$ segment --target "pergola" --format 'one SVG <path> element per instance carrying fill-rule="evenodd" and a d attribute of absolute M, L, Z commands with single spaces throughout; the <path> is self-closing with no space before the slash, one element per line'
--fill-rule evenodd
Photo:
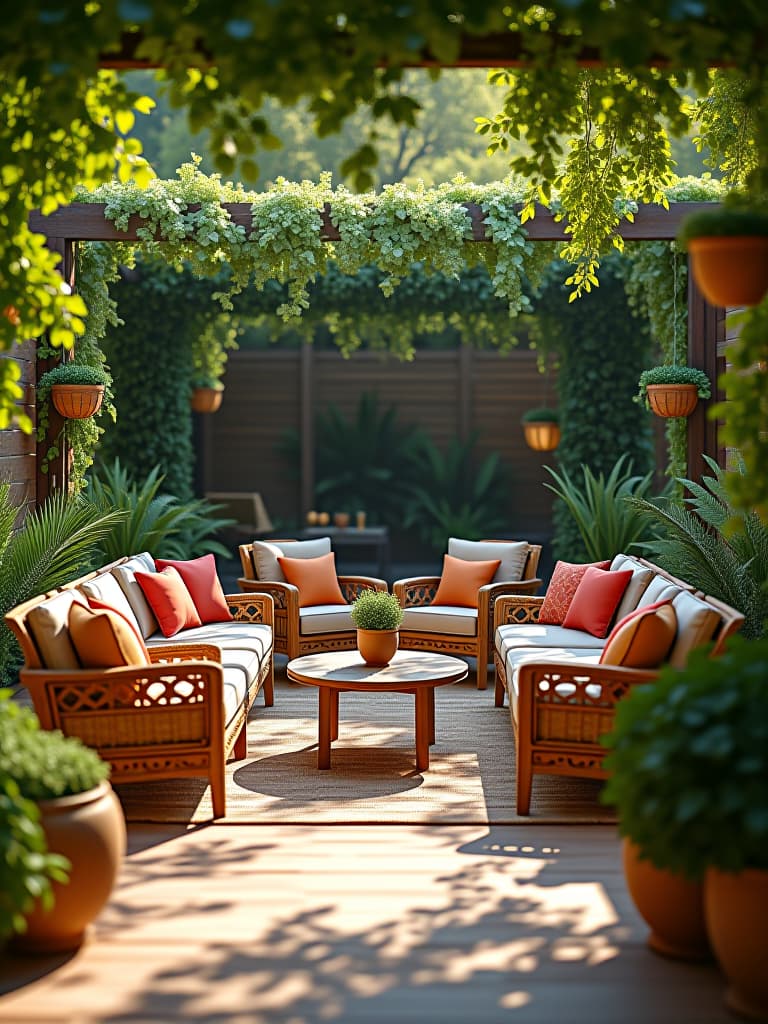
<path fill-rule="evenodd" d="M 72 287 L 76 286 L 76 247 L 79 242 L 98 241 L 139 242 L 137 231 L 144 221 L 138 216 L 131 217 L 127 230 L 119 230 L 105 217 L 103 204 L 71 204 L 45 216 L 35 212 L 30 219 L 30 228 L 46 236 L 48 247 L 61 255 L 60 270 L 65 281 Z M 718 377 L 725 367 L 721 350 L 724 339 L 724 312 L 709 305 L 697 287 L 693 275 L 688 274 L 688 324 L 687 361 L 690 366 L 703 370 L 713 383 L 713 401 L 722 399 L 715 385 Z M 671 241 L 676 237 L 683 219 L 690 214 L 712 205 L 703 203 L 673 203 L 668 210 L 655 204 L 640 207 L 633 222 L 623 221 L 618 232 L 625 241 Z M 718 436 L 718 423 L 708 418 L 707 411 L 712 402 L 699 402 L 688 422 L 688 478 L 699 480 L 706 467 L 703 456 L 709 456 L 721 465 L 725 463 L 725 452 Z M 525 224 L 529 238 L 534 241 L 565 241 L 567 222 L 556 220 L 551 211 L 539 205 L 534 218 Z M 66 451 L 62 451 L 46 473 L 37 472 L 37 501 L 38 505 L 56 486 L 66 487 L 68 482 L 68 459 Z M 52 408 L 48 436 L 38 443 L 37 466 L 43 465 L 43 456 L 62 428 L 62 420 Z M 467 204 L 472 224 L 472 240 L 478 243 L 487 241 L 482 212 L 478 206 Z M 252 228 L 250 204 L 225 205 L 234 222 L 250 232 Z M 340 238 L 331 221 L 329 209 L 322 210 L 322 239 L 332 242 Z M 40 363 L 38 375 L 48 368 Z"/>

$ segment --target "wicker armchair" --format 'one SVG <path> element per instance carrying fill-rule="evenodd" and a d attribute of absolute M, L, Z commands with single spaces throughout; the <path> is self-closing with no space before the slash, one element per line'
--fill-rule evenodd
<path fill-rule="evenodd" d="M 406 650 L 428 650 L 477 658 L 477 689 L 486 689 L 488 664 L 493 662 L 494 604 L 498 597 L 511 594 L 535 594 L 542 584 L 536 573 L 541 553 L 541 545 L 527 544 L 521 579 L 492 582 L 478 589 L 477 609 L 445 607 L 445 615 L 424 614 L 418 610 L 430 608 L 440 582 L 440 577 L 416 577 L 395 581 L 392 590 L 407 613 L 400 631 L 400 648 Z M 482 541 L 484 545 L 520 542 Z M 416 611 L 417 615 L 409 615 L 408 611 Z"/>
<path fill-rule="evenodd" d="M 290 660 L 307 654 L 324 651 L 352 650 L 356 648 L 356 631 L 349 614 L 349 606 L 364 589 L 371 589 L 386 592 L 388 588 L 386 581 L 372 577 L 358 576 L 338 576 L 338 584 L 348 605 L 324 606 L 299 608 L 299 592 L 296 586 L 286 582 L 259 578 L 254 548 L 259 542 L 239 545 L 243 574 L 238 580 L 239 589 L 247 593 L 263 593 L 272 597 L 274 604 L 274 652 L 287 655 Z M 269 541 L 276 546 L 299 543 L 292 540 Z"/>

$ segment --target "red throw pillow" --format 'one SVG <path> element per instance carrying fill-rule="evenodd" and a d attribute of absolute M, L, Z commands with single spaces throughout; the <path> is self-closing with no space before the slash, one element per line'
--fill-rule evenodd
<path fill-rule="evenodd" d="M 99 600 L 88 595 L 86 597 L 89 607 L 95 610 L 102 610 L 111 612 L 119 617 L 122 623 L 129 627 L 135 636 L 148 662 L 149 656 L 144 639 L 133 623 L 122 612 Z"/>
<path fill-rule="evenodd" d="M 600 658 L 600 664 L 615 665 L 636 668 L 659 668 L 668 655 L 676 636 L 677 618 L 670 598 L 632 611 L 615 625 L 609 636 Z"/>
<path fill-rule="evenodd" d="M 562 625 L 576 590 L 586 570 L 591 567 L 607 570 L 610 566 L 610 561 L 581 564 L 568 563 L 563 561 L 557 561 L 544 599 L 540 607 L 538 619 L 539 624 Z"/>
<path fill-rule="evenodd" d="M 476 608 L 478 604 L 478 589 L 491 582 L 501 563 L 500 559 L 477 561 L 460 559 L 447 554 L 444 557 L 442 575 L 432 605 L 441 605 Z"/>
<path fill-rule="evenodd" d="M 174 635 L 181 630 L 202 625 L 201 621 L 190 594 L 177 570 L 170 566 L 160 572 L 152 573 L 135 571 L 135 578 L 140 586 L 157 619 L 161 631 L 166 638 Z"/>
<path fill-rule="evenodd" d="M 160 572 L 169 566 L 175 568 L 180 575 L 191 596 L 202 624 L 233 620 L 233 616 L 229 610 L 223 590 L 217 574 L 214 554 L 208 554 L 188 561 L 155 559 L 156 569 Z"/>
<path fill-rule="evenodd" d="M 299 592 L 299 607 L 329 604 L 347 604 L 339 586 L 336 572 L 334 552 L 314 558 L 298 558 L 278 557 L 277 560 L 287 581 L 297 587 Z"/>
<path fill-rule="evenodd" d="M 594 567 L 589 567 L 584 574 L 577 588 L 562 624 L 564 628 L 580 629 L 601 638 L 606 636 L 611 621 L 633 574 L 632 570 L 608 571 Z"/>

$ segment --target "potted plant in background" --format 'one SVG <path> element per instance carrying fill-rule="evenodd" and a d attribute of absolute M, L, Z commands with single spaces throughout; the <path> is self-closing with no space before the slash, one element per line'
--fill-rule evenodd
<path fill-rule="evenodd" d="M 199 413 L 211 413 L 217 411 L 221 405 L 224 388 L 222 381 L 228 361 L 228 351 L 239 348 L 236 340 L 237 330 L 229 316 L 221 314 L 206 324 L 192 344 L 192 364 L 190 405 L 193 411 Z"/>
<path fill-rule="evenodd" d="M 386 666 L 397 651 L 399 638 L 399 628 L 403 620 L 403 611 L 398 600 L 394 595 L 381 591 L 366 590 L 360 593 L 351 608 L 351 618 L 357 629 L 357 645 L 360 655 L 367 664 L 374 666 Z"/>
<path fill-rule="evenodd" d="M 84 419 L 95 415 L 101 407 L 105 389 L 108 379 L 105 371 L 98 367 L 74 362 L 62 363 L 43 374 L 38 382 L 38 395 L 43 401 L 49 392 L 54 406 L 63 417 L 71 419 Z"/>
<path fill-rule="evenodd" d="M 768 211 L 731 206 L 726 203 L 723 207 L 690 215 L 684 220 L 677 239 L 690 255 L 693 274 L 702 293 L 712 305 L 724 307 L 757 305 L 768 290 Z"/>
<path fill-rule="evenodd" d="M 9 834 L 0 831 L 3 859 L 0 872 L 13 880 L 9 898 L 4 885 L 0 899 L 0 927 L 14 934 L 14 944 L 26 951 L 46 953 L 76 949 L 82 942 L 88 926 L 99 913 L 111 893 L 126 846 L 126 831 L 122 809 L 108 781 L 110 767 L 77 739 L 63 736 L 59 731 L 43 731 L 34 712 L 11 701 L 9 691 L 0 691 L 0 748 L 3 754 L 0 770 L 0 792 L 27 809 L 29 801 L 35 802 L 48 851 L 56 857 L 45 857 L 33 832 L 33 851 L 40 855 L 39 882 L 30 870 L 30 850 L 19 850 L 13 835 L 21 826 L 4 799 L 1 803 L 12 826 Z"/>
<path fill-rule="evenodd" d="M 672 365 L 661 365 L 643 371 L 639 377 L 637 400 L 658 415 L 665 418 L 686 417 L 692 413 L 695 408 L 699 398 L 707 399 L 711 397 L 711 386 L 709 378 L 703 371 L 688 366 Z"/>
<path fill-rule="evenodd" d="M 224 388 L 223 384 L 215 378 L 197 375 L 192 378 L 191 387 L 190 404 L 192 411 L 204 414 L 216 412 L 221 406 Z"/>
<path fill-rule="evenodd" d="M 618 705 L 613 732 L 602 740 L 610 750 L 604 766 L 611 772 L 602 797 L 618 809 L 620 831 L 640 859 L 680 881 L 703 887 L 703 916 L 709 941 L 729 984 L 726 1000 L 731 1009 L 752 1018 L 768 1021 L 768 975 L 764 956 L 768 945 L 768 721 L 765 674 L 768 663 L 768 638 L 750 640 L 736 636 L 719 658 L 710 658 L 705 650 L 693 651 L 686 669 L 663 668 L 657 681 L 633 689 Z"/>
<path fill-rule="evenodd" d="M 559 423 L 559 415 L 556 409 L 545 407 L 531 408 L 522 414 L 521 420 L 526 442 L 530 448 L 540 451 L 547 451 L 554 450 L 560 442 L 561 434 Z"/>

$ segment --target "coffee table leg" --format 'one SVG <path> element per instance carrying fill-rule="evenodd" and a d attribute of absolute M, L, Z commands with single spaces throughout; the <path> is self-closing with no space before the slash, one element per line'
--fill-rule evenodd
<path fill-rule="evenodd" d="M 434 692 L 432 687 L 419 687 L 415 693 L 415 726 L 416 748 L 416 766 L 418 770 L 424 770 L 429 768 L 430 714 L 430 704 L 429 695 Z"/>
<path fill-rule="evenodd" d="M 331 691 L 331 725 L 330 740 L 332 741 L 338 739 L 339 728 L 338 726 L 339 704 L 339 691 L 335 689 Z"/>
<path fill-rule="evenodd" d="M 322 686 L 318 688 L 319 698 L 318 735 L 318 769 L 330 769 L 331 765 L 330 753 L 331 749 L 332 724 L 331 717 L 333 694 L 331 688 Z"/>
<path fill-rule="evenodd" d="M 429 742 L 431 746 L 436 742 L 435 732 L 435 687 L 428 687 L 429 701 Z"/>

